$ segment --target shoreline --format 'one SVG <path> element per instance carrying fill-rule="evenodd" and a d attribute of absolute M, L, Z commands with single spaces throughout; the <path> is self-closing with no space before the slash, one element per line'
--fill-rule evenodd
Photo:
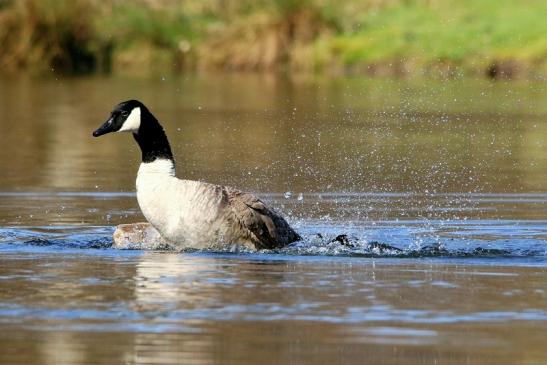
<path fill-rule="evenodd" d="M 455 3 L 424 1 L 381 0 L 359 4 L 346 0 L 340 2 L 311 0 L 303 2 L 284 1 L 248 4 L 241 0 L 228 5 L 190 1 L 178 7 L 166 3 L 162 5 L 84 1 L 61 5 L 53 1 L 30 0 L 23 2 L 7 2 L 0 10 L 0 38 L 5 50 L 0 56 L 0 69 L 10 73 L 29 73 L 41 75 L 53 72 L 72 75 L 138 73 L 237 72 L 301 74 L 334 76 L 347 75 L 406 78 L 451 78 L 472 77 L 494 79 L 547 80 L 547 26 L 540 14 L 547 12 L 547 4 L 538 0 L 531 0 L 526 7 L 515 7 L 511 1 L 486 0 L 479 4 L 466 0 Z"/>

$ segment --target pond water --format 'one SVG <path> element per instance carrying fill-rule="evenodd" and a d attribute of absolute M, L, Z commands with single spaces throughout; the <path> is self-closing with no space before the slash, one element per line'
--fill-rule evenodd
<path fill-rule="evenodd" d="M 547 84 L 511 82 L 280 78 L 271 76 L 221 75 L 168 78 L 0 78 L 0 236 L 0 360 L 1 364 L 168 363 L 255 363 L 274 364 L 361 363 L 422 364 L 426 363 L 537 364 L 547 362 L 547 102 Z M 131 98 L 143 100 L 165 127 L 175 154 L 178 176 L 238 187 L 256 193 L 288 218 L 305 240 L 273 252 L 171 252 L 111 249 L 111 235 L 116 224 L 143 221 L 134 195 L 134 181 L 140 160 L 139 150 L 130 136 L 113 134 L 96 140 L 90 136 L 117 102 Z M 350 242 L 332 241 L 343 233 Z"/>

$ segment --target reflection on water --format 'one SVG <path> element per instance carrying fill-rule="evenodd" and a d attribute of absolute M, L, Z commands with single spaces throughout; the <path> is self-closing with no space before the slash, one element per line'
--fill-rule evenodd
<path fill-rule="evenodd" d="M 128 98 L 141 98 L 164 124 L 173 146 L 180 176 L 234 185 L 253 191 L 280 192 L 305 192 L 369 191 L 438 193 L 447 192 L 541 192 L 545 190 L 547 159 L 545 144 L 547 136 L 547 108 L 544 102 L 547 92 L 544 85 L 467 82 L 417 83 L 378 80 L 294 81 L 263 77 L 232 76 L 221 78 L 194 77 L 169 80 L 101 79 L 71 79 L 34 81 L 0 80 L 0 142 L 10 154 L 0 155 L 0 169 L 8 172 L 0 181 L 0 190 L 134 191 L 134 179 L 140 156 L 133 140 L 126 135 L 111 135 L 99 140 L 92 138 L 90 132 L 106 118 L 113 105 Z"/>
<path fill-rule="evenodd" d="M 47 257 L 46 261 L 38 254 L 9 253 L 2 256 L 0 268 L 0 292 L 2 327 L 1 342 L 8 351 L 0 354 L 3 363 L 38 363 L 67 364 L 121 360 L 137 364 L 182 362 L 211 363 L 260 362 L 275 364 L 293 361 L 312 364 L 327 359 L 336 363 L 358 362 L 365 356 L 394 363 L 419 363 L 445 359 L 450 363 L 460 363 L 465 359 L 483 363 L 538 362 L 545 354 L 541 351 L 547 315 L 544 271 L 531 267 L 516 267 L 461 266 L 459 262 L 448 263 L 318 258 L 311 260 L 283 257 L 273 260 L 257 256 L 241 257 L 197 254 L 193 255 L 106 251 L 96 261 L 72 251 Z M 16 355 L 15 350 L 30 345 L 30 349 Z"/>
<path fill-rule="evenodd" d="M 44 80 L 0 79 L 0 143 L 6 152 L 0 158 L 0 364 L 162 363 L 274 364 L 363 363 L 417 364 L 432 363 L 457 364 L 545 363 L 547 359 L 544 343 L 547 319 L 546 282 L 547 203 L 546 92 L 544 84 L 494 83 L 469 81 L 421 82 L 349 79 L 337 80 L 291 80 L 266 76 L 233 76 L 144 79 L 101 78 Z M 140 155 L 133 140 L 126 135 L 112 135 L 96 141 L 90 132 L 104 120 L 115 103 L 128 98 L 143 99 L 164 124 L 173 144 L 179 176 L 230 185 L 259 193 L 269 203 L 285 213 L 306 240 L 272 253 L 181 253 L 110 249 L 112 225 L 142 220 L 134 195 L 134 181 Z M 347 234 L 348 242 L 332 241 L 339 234 Z"/>

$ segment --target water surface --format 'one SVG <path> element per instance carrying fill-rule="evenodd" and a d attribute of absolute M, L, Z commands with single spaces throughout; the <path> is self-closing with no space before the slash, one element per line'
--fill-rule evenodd
<path fill-rule="evenodd" d="M 545 85 L 470 81 L 423 82 L 351 79 L 329 80 L 291 79 L 240 75 L 231 76 L 136 79 L 0 79 L 0 172 L 0 362 L 8 364 L 161 363 L 359 363 L 363 361 L 408 364 L 438 363 L 525 364 L 544 363 L 547 322 L 546 266 L 547 250 L 547 110 Z M 111 235 L 115 224 L 142 221 L 134 194 L 134 180 L 140 154 L 132 138 L 118 133 L 94 140 L 90 133 L 105 120 L 114 103 L 131 98 L 142 99 L 163 123 L 173 145 L 179 177 L 231 185 L 256 193 L 287 216 L 305 240 L 275 252 L 189 252 L 185 253 L 111 249 Z M 348 241 L 334 240 L 343 233 Z"/>

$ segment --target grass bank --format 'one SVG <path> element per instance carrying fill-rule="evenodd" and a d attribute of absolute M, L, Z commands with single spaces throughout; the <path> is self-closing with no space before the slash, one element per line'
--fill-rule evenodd
<path fill-rule="evenodd" d="M 318 72 L 336 74 L 352 73 L 374 75 L 453 77 L 464 75 L 478 75 L 495 78 L 544 78 L 547 73 L 547 3 L 543 0 L 413 0 L 366 0 L 360 1 L 338 0 L 240 0 L 228 1 L 214 0 L 160 1 L 142 0 L 130 1 L 108 0 L 0 0 L 0 66 L 4 71 L 25 70 L 41 73 L 53 70 L 70 73 L 114 72 L 123 73 L 156 71 L 217 70 Z"/>

